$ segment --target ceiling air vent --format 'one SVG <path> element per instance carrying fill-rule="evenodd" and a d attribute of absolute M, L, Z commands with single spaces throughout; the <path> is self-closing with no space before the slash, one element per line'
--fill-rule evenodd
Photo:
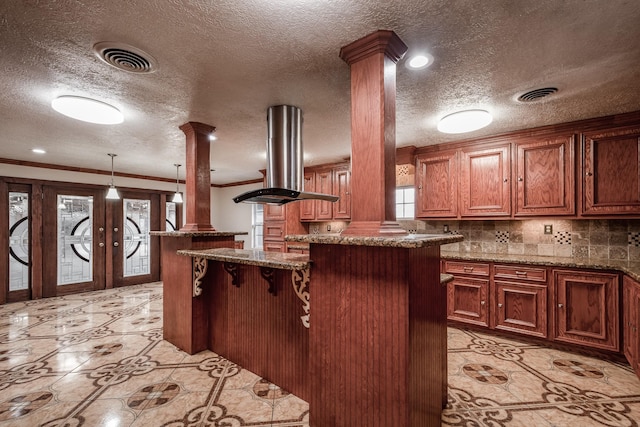
<path fill-rule="evenodd" d="M 134 73 L 150 73 L 155 71 L 157 67 L 155 59 L 151 56 L 143 51 L 132 46 L 120 43 L 110 42 L 102 42 L 94 45 L 93 49 L 95 53 L 101 60 L 110 65 L 121 70 Z"/>
<path fill-rule="evenodd" d="M 529 91 L 519 96 L 517 100 L 521 102 L 532 102 L 536 101 L 553 94 L 559 90 L 554 87 L 547 87 L 545 88 L 541 88 Z"/>

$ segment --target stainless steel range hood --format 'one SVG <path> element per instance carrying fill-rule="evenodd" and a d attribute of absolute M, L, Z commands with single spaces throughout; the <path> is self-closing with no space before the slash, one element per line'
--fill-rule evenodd
<path fill-rule="evenodd" d="M 340 197 L 321 193 L 304 192 L 303 185 L 303 178 L 304 170 L 301 132 L 302 122 L 302 112 L 298 107 L 286 105 L 269 106 L 267 116 L 268 128 L 267 151 L 266 187 L 258 190 L 253 190 L 242 194 L 232 199 L 237 203 L 241 202 L 258 203 L 284 204 L 294 201 L 314 199 L 336 202 Z"/>

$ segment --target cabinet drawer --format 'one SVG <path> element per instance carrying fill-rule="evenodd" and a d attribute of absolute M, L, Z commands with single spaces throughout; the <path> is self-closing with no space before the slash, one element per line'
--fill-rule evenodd
<path fill-rule="evenodd" d="M 284 229 L 285 225 L 284 222 L 270 222 L 264 224 L 264 240 L 284 240 Z"/>
<path fill-rule="evenodd" d="M 534 282 L 547 283 L 547 269 L 542 267 L 528 267 L 509 265 L 494 265 L 494 277 L 502 279 L 513 279 L 524 280 Z"/>
<path fill-rule="evenodd" d="M 450 261 L 446 260 L 445 263 L 445 272 L 451 274 L 460 274 L 478 276 L 489 276 L 490 271 L 489 264 L 482 263 L 478 263 L 459 261 Z"/>

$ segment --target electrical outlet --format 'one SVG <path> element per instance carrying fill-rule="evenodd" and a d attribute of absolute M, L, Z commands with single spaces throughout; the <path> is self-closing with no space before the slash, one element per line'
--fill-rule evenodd
<path fill-rule="evenodd" d="M 444 225 L 443 227 L 443 231 L 444 233 L 448 233 L 450 230 L 448 225 Z"/>
<path fill-rule="evenodd" d="M 545 224 L 544 227 L 544 234 L 553 234 L 553 229 L 552 225 L 548 224 Z"/>

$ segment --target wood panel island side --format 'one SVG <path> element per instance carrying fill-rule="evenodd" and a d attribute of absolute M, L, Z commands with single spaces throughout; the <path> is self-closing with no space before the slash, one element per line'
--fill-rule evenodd
<path fill-rule="evenodd" d="M 442 408 L 446 401 L 446 288 L 440 285 L 440 245 L 460 241 L 463 237 L 455 235 L 413 235 L 390 237 L 371 237 L 328 235 L 287 235 L 288 241 L 309 243 L 310 255 L 289 254 L 225 248 L 179 250 L 177 254 L 192 257 L 192 281 L 180 285 L 188 288 L 194 299 L 201 299 L 204 312 L 200 320 L 193 322 L 193 328 L 206 330 L 207 348 L 276 384 L 310 403 L 310 426 L 439 426 Z"/>

